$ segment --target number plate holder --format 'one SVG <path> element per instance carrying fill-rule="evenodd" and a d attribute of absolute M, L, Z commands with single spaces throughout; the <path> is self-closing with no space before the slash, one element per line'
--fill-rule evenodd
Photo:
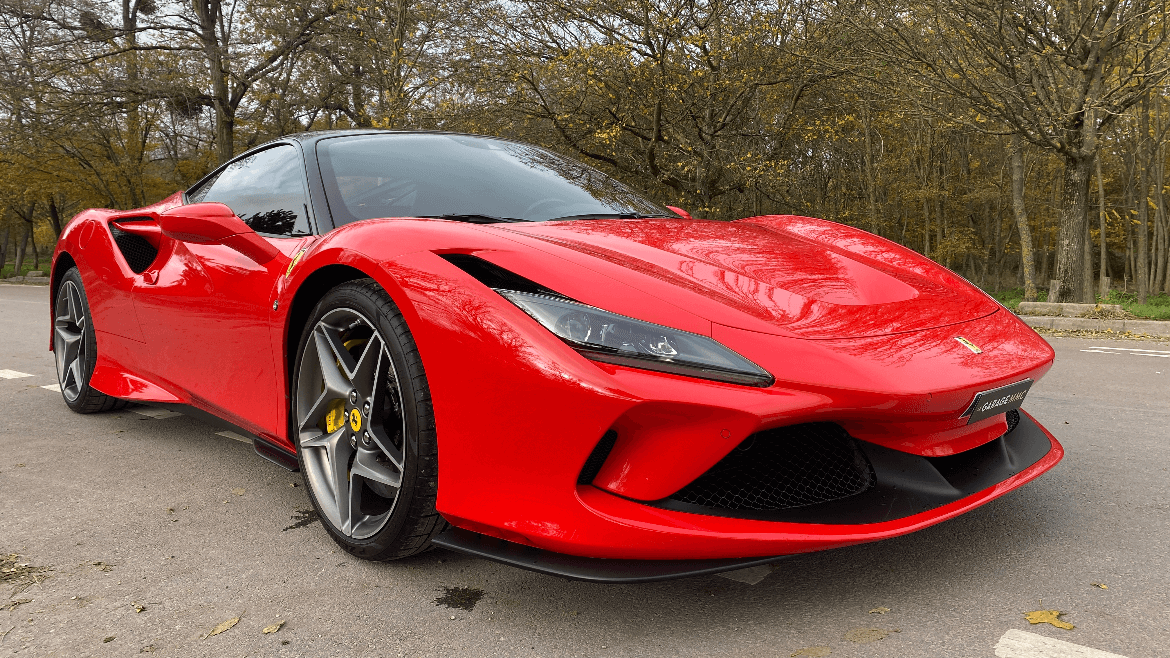
<path fill-rule="evenodd" d="M 970 406 L 960 417 L 967 417 L 968 425 L 1007 411 L 1020 408 L 1034 380 L 1029 378 L 1015 383 L 987 391 L 977 393 Z"/>

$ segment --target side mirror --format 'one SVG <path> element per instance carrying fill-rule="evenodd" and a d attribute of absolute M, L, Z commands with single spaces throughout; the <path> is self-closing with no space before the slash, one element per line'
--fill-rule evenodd
<path fill-rule="evenodd" d="M 693 218 L 687 211 L 681 208 L 672 206 L 666 206 L 667 208 L 680 216 L 685 219 L 692 220 Z"/>
<path fill-rule="evenodd" d="M 228 206 L 221 203 L 208 202 L 180 206 L 159 214 L 159 226 L 163 234 L 178 241 L 195 244 L 222 244 L 263 265 L 282 253 L 248 227 Z"/>

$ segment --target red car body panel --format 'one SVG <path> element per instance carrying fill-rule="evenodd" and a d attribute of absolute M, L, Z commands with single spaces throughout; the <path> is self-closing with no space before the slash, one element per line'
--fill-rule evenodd
<path fill-rule="evenodd" d="M 154 206 L 127 212 L 88 210 L 67 224 L 54 255 L 54 291 L 65 255 L 79 266 L 97 330 L 99 360 L 90 384 L 108 395 L 144 402 L 187 404 L 217 416 L 289 451 L 289 365 L 300 335 L 290 313 L 309 278 L 339 264 L 373 278 L 399 306 L 418 346 L 430 388 L 439 445 L 438 511 L 457 527 L 558 552 L 591 557 L 661 559 L 748 557 L 800 553 L 896 536 L 951 518 L 1020 486 L 1057 464 L 1064 452 L 1054 437 L 1047 455 L 1020 473 L 957 501 L 902 518 L 866 524 L 793 523 L 697 514 L 652 506 L 703 474 L 753 433 L 801 423 L 835 422 L 856 439 L 904 453 L 933 458 L 962 453 L 1002 436 L 1009 429 L 1002 414 L 968 425 L 961 415 L 977 393 L 1044 374 L 1053 363 L 1054 351 L 1034 331 L 961 278 L 903 247 L 847 226 L 803 217 L 772 216 L 727 223 L 696 220 L 604 220 L 488 225 L 421 219 L 367 220 L 337 228 L 320 237 L 269 239 L 281 254 L 261 266 L 224 244 L 184 244 L 150 228 L 160 214 L 184 203 L 178 193 Z M 761 389 L 590 361 L 515 306 L 445 258 L 444 254 L 473 254 L 587 305 L 713 338 L 771 372 L 776 384 Z M 153 266 L 135 275 L 114 245 L 110 223 L 146 217 L 135 230 L 160 250 Z M 619 438 L 591 486 L 577 484 L 578 474 L 603 435 L 612 429 Z M 959 335 L 984 348 L 978 355 L 954 339 Z"/>

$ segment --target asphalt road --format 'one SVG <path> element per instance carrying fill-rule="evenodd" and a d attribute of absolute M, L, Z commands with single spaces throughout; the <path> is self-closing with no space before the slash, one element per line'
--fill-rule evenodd
<path fill-rule="evenodd" d="M 1054 338 L 1058 363 L 1030 394 L 1025 407 L 1057 435 L 1069 451 L 1062 463 L 1039 480 L 964 516 L 903 538 L 792 558 L 767 571 L 725 577 L 708 576 L 644 585 L 605 586 L 564 581 L 438 550 L 400 563 L 363 563 L 340 551 L 305 513 L 310 505 L 298 477 L 256 457 L 252 449 L 187 416 L 150 417 L 145 407 L 86 417 L 68 412 L 57 391 L 48 338 L 48 292 L 46 287 L 0 285 L 0 566 L 0 604 L 0 655 L 59 656 L 130 656 L 143 652 L 169 656 L 809 656 L 991 657 L 1008 631 L 1024 631 L 1038 643 L 1047 637 L 1132 658 L 1170 655 L 1170 449 L 1170 344 Z M 1073 630 L 1028 623 L 1023 612 L 1059 609 Z M 1013 653 L 1001 647 L 1000 656 L 1102 656 L 1091 653 Z M 221 622 L 238 617 L 235 627 L 205 638 Z M 273 634 L 261 630 L 280 621 L 286 622 Z"/>

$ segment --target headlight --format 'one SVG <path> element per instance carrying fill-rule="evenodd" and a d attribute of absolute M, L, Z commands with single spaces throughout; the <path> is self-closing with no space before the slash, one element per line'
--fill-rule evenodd
<path fill-rule="evenodd" d="M 775 380 L 767 371 L 712 339 L 708 337 L 634 319 L 553 296 L 496 289 L 503 296 L 523 310 L 547 329 L 592 360 L 725 382 L 763 387 L 770 386 Z"/>

